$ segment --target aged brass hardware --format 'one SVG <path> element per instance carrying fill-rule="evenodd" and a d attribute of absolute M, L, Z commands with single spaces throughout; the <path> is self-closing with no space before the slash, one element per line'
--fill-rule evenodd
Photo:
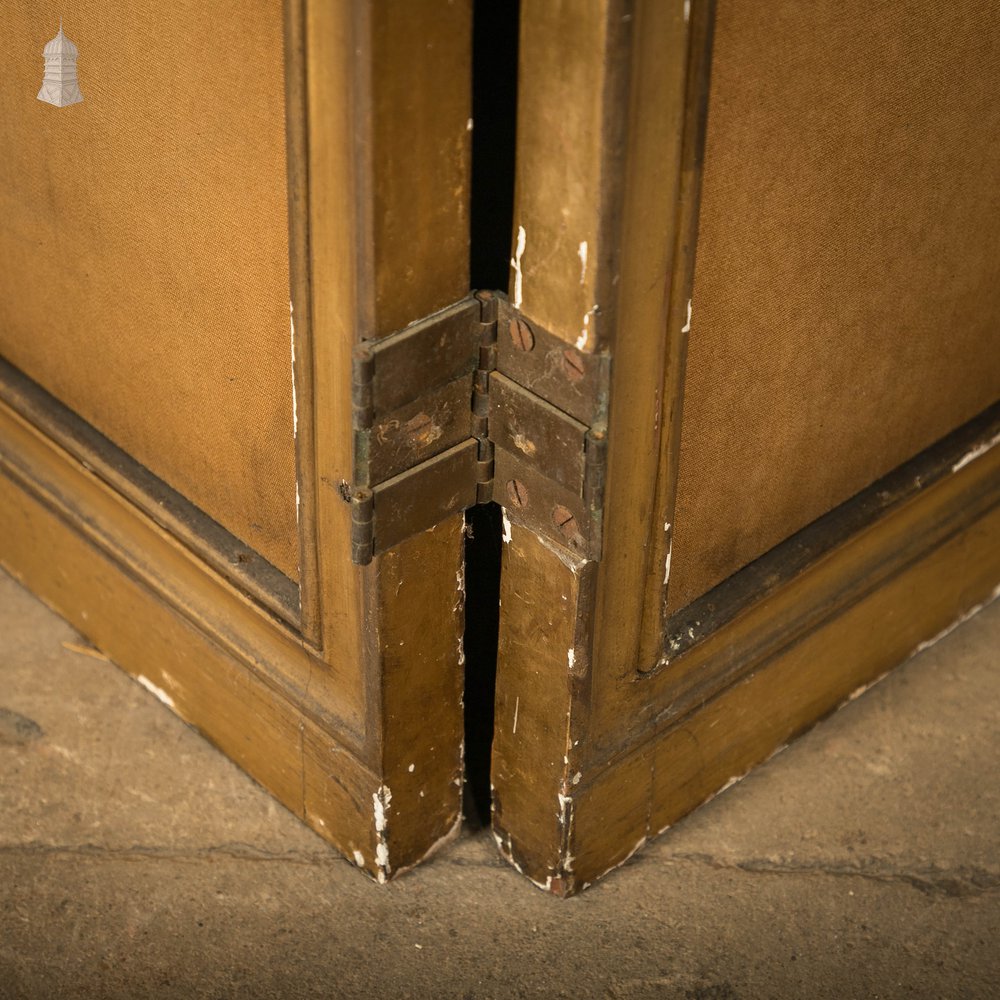
<path fill-rule="evenodd" d="M 347 494 L 352 504 L 352 553 L 355 563 L 365 565 L 374 555 L 470 506 L 496 500 L 507 508 L 509 518 L 579 555 L 597 559 L 600 555 L 609 356 L 579 352 L 519 315 L 502 293 L 481 291 L 388 337 L 362 344 L 355 352 L 353 369 L 354 483 Z M 498 328 L 509 334 L 498 339 Z"/>

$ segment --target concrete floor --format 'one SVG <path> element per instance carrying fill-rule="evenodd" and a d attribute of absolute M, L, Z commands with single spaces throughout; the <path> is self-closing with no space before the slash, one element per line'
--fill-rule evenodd
<path fill-rule="evenodd" d="M 145 691 L 84 644 L 71 628 L 0 573 L 0 997 L 521 997 L 700 998 L 998 997 L 1000 991 L 1000 601 L 976 616 L 665 835 L 605 881 L 570 902 L 544 896 L 497 859 L 489 834 L 472 829 L 432 862 L 386 888 L 372 885 Z"/>

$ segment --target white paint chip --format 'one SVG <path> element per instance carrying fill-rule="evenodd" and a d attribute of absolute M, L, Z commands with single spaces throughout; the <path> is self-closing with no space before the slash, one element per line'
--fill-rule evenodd
<path fill-rule="evenodd" d="M 412 774 L 415 770 L 415 765 L 416 764 L 412 763 L 408 766 L 408 772 Z"/>
<path fill-rule="evenodd" d="M 682 327 L 681 332 L 686 334 L 690 332 L 691 328 L 692 312 L 692 300 L 689 298 L 687 305 L 687 315 L 685 325 Z"/>
<path fill-rule="evenodd" d="M 921 643 L 912 651 L 911 656 L 916 655 L 930 648 L 981 611 L 985 607 L 1000 597 L 1000 584 L 993 589 L 985 601 L 970 608 L 940 632 L 931 638 Z M 860 690 L 852 696 L 851 700 L 863 691 Z"/>
<path fill-rule="evenodd" d="M 356 865 L 360 867 L 364 867 L 364 857 L 360 851 L 355 849 L 353 852 L 353 859 Z"/>
<path fill-rule="evenodd" d="M 585 240 L 580 242 L 578 249 L 578 256 L 581 262 L 580 284 L 583 285 L 585 282 L 588 258 L 588 242 Z"/>
<path fill-rule="evenodd" d="M 373 793 L 374 816 L 375 828 L 378 833 L 382 833 L 386 829 L 387 823 L 387 814 L 389 810 L 392 797 L 390 789 L 387 785 L 382 785 L 377 792 Z"/>
<path fill-rule="evenodd" d="M 162 689 L 156 685 L 143 675 L 138 675 L 136 678 L 138 682 L 161 702 L 173 710 L 175 708 L 175 704 L 172 698 Z"/>
<path fill-rule="evenodd" d="M 514 272 L 514 308 L 520 308 L 523 300 L 523 285 L 522 258 L 526 244 L 526 232 L 523 226 L 519 226 L 515 250 L 515 255 L 511 262 Z"/>
<path fill-rule="evenodd" d="M 591 317 L 596 315 L 600 307 L 596 304 L 583 315 L 582 327 L 580 335 L 575 343 L 577 350 L 583 350 L 586 348 L 590 334 L 590 327 Z"/>
<path fill-rule="evenodd" d="M 519 697 L 520 696 L 516 697 L 513 721 L 512 730 L 512 735 L 516 734 L 517 728 L 519 708 Z"/>
<path fill-rule="evenodd" d="M 988 452 L 1000 442 L 1000 433 L 988 441 L 982 443 L 968 452 L 956 463 L 952 467 L 952 473 L 957 472 L 975 460 Z"/>
<path fill-rule="evenodd" d="M 503 532 L 502 539 L 505 544 L 509 544 L 511 541 L 511 523 L 507 516 L 506 510 L 503 510 L 502 514 Z"/>
<path fill-rule="evenodd" d="M 573 670 L 575 661 L 575 648 L 569 648 L 567 652 L 568 669 L 571 671 Z"/>
<path fill-rule="evenodd" d="M 384 883 L 388 874 L 391 870 L 389 858 L 388 848 L 384 840 L 376 845 L 375 859 L 378 867 L 378 879 L 379 883 Z"/>

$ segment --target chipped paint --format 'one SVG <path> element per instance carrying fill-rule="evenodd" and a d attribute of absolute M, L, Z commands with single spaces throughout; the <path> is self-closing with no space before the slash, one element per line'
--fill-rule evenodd
<path fill-rule="evenodd" d="M 519 708 L 519 696 L 517 696 L 515 702 L 515 706 L 513 720 L 512 731 L 512 735 L 516 734 L 517 728 Z"/>
<path fill-rule="evenodd" d="M 537 449 L 533 441 L 524 436 L 521 432 L 514 435 L 513 442 L 515 446 L 527 456 L 530 457 L 534 455 Z"/>
<path fill-rule="evenodd" d="M 376 876 L 379 883 L 384 885 L 392 870 L 389 858 L 388 846 L 385 835 L 385 831 L 387 827 L 387 815 L 389 811 L 392 798 L 391 790 L 384 784 L 373 794 L 374 822 L 377 838 L 375 857 L 377 871 Z"/>
<path fill-rule="evenodd" d="M 590 325 L 591 317 L 595 316 L 599 311 L 599 307 L 596 303 L 583 316 L 581 332 L 575 344 L 577 350 L 584 350 L 588 344 L 590 332 Z"/>
<path fill-rule="evenodd" d="M 375 828 L 378 833 L 383 833 L 387 825 L 387 814 L 390 808 L 392 796 L 391 791 L 387 785 L 383 785 L 372 795 L 374 808 L 374 816 Z"/>
<path fill-rule="evenodd" d="M 293 302 L 289 300 L 290 335 L 291 377 L 293 432 L 293 440 L 297 440 L 297 408 L 296 363 L 294 314 Z M 296 523 L 299 524 L 301 503 L 298 480 L 296 476 L 295 493 L 295 503 Z"/>
<path fill-rule="evenodd" d="M 293 303 L 290 299 L 289 303 L 290 325 L 290 350 L 292 370 L 292 405 L 293 427 L 293 436 L 297 436 L 297 396 L 296 391 L 295 368 L 296 357 L 295 342 L 294 309 Z"/>
<path fill-rule="evenodd" d="M 387 845 L 383 840 L 376 845 L 375 858 L 378 869 L 377 877 L 380 884 L 384 884 L 391 869 L 389 861 L 388 849 Z"/>
<path fill-rule="evenodd" d="M 492 835 L 497 845 L 498 850 L 502 857 L 522 876 L 538 888 L 547 892 L 551 891 L 552 876 L 548 876 L 544 882 L 539 881 L 526 873 L 513 854 L 511 841 L 509 835 L 506 844 L 496 831 L 491 829 Z"/>
<path fill-rule="evenodd" d="M 969 464 L 989 451 L 1000 442 L 1000 434 L 998 434 L 991 439 L 982 443 L 968 452 L 956 463 L 952 467 L 952 473 L 956 473 Z"/>
<path fill-rule="evenodd" d="M 415 765 L 414 763 L 410 763 L 407 769 L 409 773 L 413 773 L 415 770 Z"/>
<path fill-rule="evenodd" d="M 570 647 L 567 651 L 568 670 L 573 671 L 575 660 L 575 649 Z"/>
<path fill-rule="evenodd" d="M 428 858 L 437 852 L 440 848 L 456 838 L 459 834 L 462 826 L 462 816 L 460 810 L 451 828 L 437 840 L 421 855 L 412 863 L 396 869 L 395 873 L 397 877 L 415 868 Z"/>
<path fill-rule="evenodd" d="M 690 298 L 687 303 L 687 313 L 685 325 L 681 328 L 681 333 L 685 334 L 689 333 L 691 329 L 692 311 L 692 301 Z"/>
<path fill-rule="evenodd" d="M 574 775 L 571 782 L 574 786 L 578 784 L 582 777 L 582 773 L 578 771 Z"/>
<path fill-rule="evenodd" d="M 560 809 L 558 816 L 560 825 L 566 825 L 572 804 L 572 796 L 564 795 L 558 792 L 557 797 Z"/>
<path fill-rule="evenodd" d="M 526 244 L 526 232 L 523 226 L 519 226 L 515 250 L 515 255 L 511 260 L 511 265 L 514 270 L 514 299 L 513 303 L 515 308 L 520 308 L 523 300 L 523 283 L 522 260 Z"/>
<path fill-rule="evenodd" d="M 664 522 L 664 533 L 668 536 L 664 572 L 664 586 L 668 585 L 671 567 L 672 549 L 671 522 Z"/>
<path fill-rule="evenodd" d="M 472 132 L 474 128 L 474 119 L 470 117 L 467 119 L 466 128 L 466 132 Z"/>
<path fill-rule="evenodd" d="M 969 609 L 948 626 L 931 638 L 921 643 L 911 652 L 911 656 L 916 655 L 933 646 L 975 615 L 985 607 L 990 604 L 1000 596 L 1000 584 L 989 595 L 986 600 Z M 864 692 L 860 690 L 851 696 L 851 700 Z"/>
<path fill-rule="evenodd" d="M 355 863 L 358 867 L 364 867 L 365 861 L 364 857 L 359 850 L 355 849 L 353 852 L 353 859 Z"/>
<path fill-rule="evenodd" d="M 584 285 L 586 276 L 588 256 L 588 242 L 585 240 L 580 242 L 578 249 L 578 256 L 581 262 L 580 284 Z"/>
<path fill-rule="evenodd" d="M 156 685 L 143 675 L 137 675 L 136 680 L 147 690 L 154 695 L 157 699 L 168 707 L 172 709 L 176 708 L 174 701 L 166 691 Z"/>
<path fill-rule="evenodd" d="M 505 544 L 509 544 L 512 538 L 511 531 L 511 523 L 507 516 L 506 509 L 502 509 L 502 518 L 503 530 L 502 539 Z"/>

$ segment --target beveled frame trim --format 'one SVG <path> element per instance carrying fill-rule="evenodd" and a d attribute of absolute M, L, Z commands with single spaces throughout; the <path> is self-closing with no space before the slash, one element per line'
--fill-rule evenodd
<path fill-rule="evenodd" d="M 1000 576 L 1000 446 L 1000 411 L 982 415 L 773 552 L 730 587 L 726 602 L 692 644 L 659 670 L 664 645 L 663 584 L 673 506 L 707 102 L 714 7 L 712 0 L 636 0 L 629 8 L 631 32 L 622 37 L 615 3 L 591 3 L 587 16 L 617 42 L 616 63 L 631 66 L 622 196 L 612 219 L 595 221 L 620 241 L 598 254 L 595 267 L 609 269 L 610 281 L 591 275 L 596 287 L 614 288 L 603 333 L 613 356 L 602 560 L 583 560 L 514 524 L 505 529 L 494 755 L 494 833 L 503 854 L 537 884 L 557 894 L 570 895 L 620 862 L 645 841 L 796 734 L 991 595 Z M 528 267 L 532 229 L 556 229 L 562 201 L 536 197 L 515 206 L 514 273 L 521 279 L 527 321 L 545 315 L 547 328 L 571 330 L 575 317 L 564 290 L 539 303 L 529 297 L 549 290 Z M 533 62 L 521 62 L 522 110 L 543 116 L 560 111 L 532 97 L 546 47 L 563 60 L 587 58 L 551 27 Z M 620 162 L 613 132 L 562 135 L 562 155 L 609 163 Z M 552 149 L 520 142 L 518 151 L 543 181 Z M 596 79 L 581 101 L 621 101 L 623 92 Z M 547 282 L 569 280 L 557 261 Z M 526 204 L 549 219 L 524 218 Z M 763 593 L 744 584 L 765 578 Z"/>
<path fill-rule="evenodd" d="M 127 671 L 142 678 L 172 709 L 198 728 L 319 833 L 380 882 L 419 862 L 456 830 L 461 816 L 462 730 L 462 515 L 457 515 L 356 568 L 351 561 L 350 507 L 340 486 L 352 478 L 351 357 L 356 341 L 378 334 L 378 322 L 407 324 L 464 297 L 468 286 L 467 233 L 471 79 L 471 4 L 466 0 L 442 8 L 433 0 L 418 0 L 388 17 L 390 0 L 287 0 L 285 35 L 291 289 L 303 584 L 301 629 L 263 606 L 226 564 L 214 566 L 196 551 L 199 537 L 179 531 L 174 512 L 144 511 L 125 481 L 143 469 L 107 466 L 100 442 L 90 441 L 93 462 L 77 453 L 74 433 L 48 435 L 20 411 L 17 398 L 0 400 L 0 557 L 4 565 Z M 425 252 L 396 244 L 371 202 L 386 191 L 403 206 Z M 45 401 L 21 380 L 21 404 L 32 398 L 38 423 L 50 427 Z M 445 168 L 430 170 L 445 138 L 451 152 Z M 391 273 L 406 260 L 408 281 L 394 284 Z M 411 122 L 414 103 L 432 122 Z M 454 76 L 465 66 L 470 80 L 464 89 Z M 379 245 L 396 249 L 378 259 Z"/>

